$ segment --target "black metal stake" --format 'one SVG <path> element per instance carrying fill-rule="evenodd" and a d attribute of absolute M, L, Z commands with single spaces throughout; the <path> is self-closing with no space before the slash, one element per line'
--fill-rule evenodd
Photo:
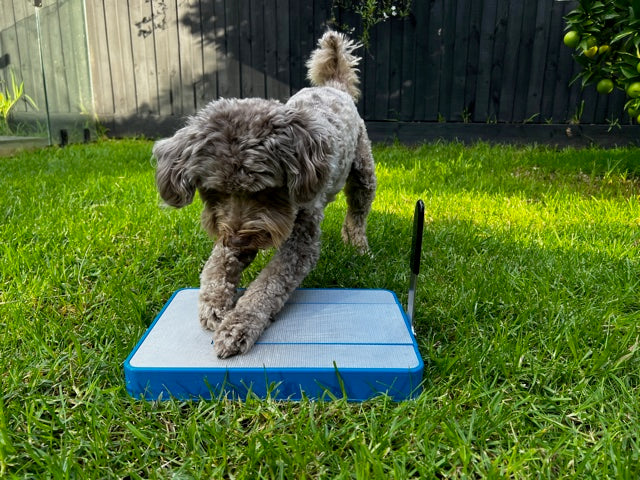
<path fill-rule="evenodd" d="M 424 212 L 425 208 L 422 200 L 418 200 L 416 204 L 414 214 L 413 231 L 411 251 L 410 266 L 411 272 L 407 306 L 407 314 L 413 331 L 415 305 L 415 299 L 417 280 L 419 274 L 424 226 Z"/>

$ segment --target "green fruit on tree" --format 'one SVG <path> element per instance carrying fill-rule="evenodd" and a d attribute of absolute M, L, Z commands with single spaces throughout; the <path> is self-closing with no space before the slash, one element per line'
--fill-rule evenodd
<path fill-rule="evenodd" d="M 629 86 L 626 91 L 627 95 L 632 98 L 636 98 L 640 97 L 640 82 L 635 82 L 630 85 Z"/>
<path fill-rule="evenodd" d="M 640 63 L 638 63 L 636 69 L 639 74 L 640 72 Z"/>
<path fill-rule="evenodd" d="M 584 55 L 588 57 L 589 58 L 593 58 L 597 55 L 598 51 L 598 47 L 596 45 L 585 50 L 584 51 Z"/>
<path fill-rule="evenodd" d="M 575 31 L 570 31 L 565 34 L 565 35 L 563 39 L 564 43 L 567 47 L 573 48 L 577 47 L 580 41 L 580 35 Z"/>
<path fill-rule="evenodd" d="M 627 109 L 628 114 L 632 117 L 636 117 L 638 115 L 640 115 L 640 110 L 637 108 L 631 107 Z"/>
<path fill-rule="evenodd" d="M 637 119 L 636 119 L 639 124 L 640 124 L 640 115 L 638 115 Z"/>
<path fill-rule="evenodd" d="M 597 88 L 598 93 L 605 95 L 610 93 L 612 92 L 614 88 L 614 84 L 610 79 L 604 78 L 599 81 L 596 88 Z"/>
<path fill-rule="evenodd" d="M 607 53 L 610 49 L 609 45 L 603 45 L 599 47 L 598 52 L 598 53 L 602 55 L 603 54 Z"/>

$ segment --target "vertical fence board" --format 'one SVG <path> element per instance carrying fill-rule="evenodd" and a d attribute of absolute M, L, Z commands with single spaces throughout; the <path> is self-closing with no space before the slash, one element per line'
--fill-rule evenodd
<path fill-rule="evenodd" d="M 240 45 L 239 18 L 238 9 L 238 2 L 235 0 L 224 0 L 224 42 L 221 42 L 221 54 L 224 59 L 222 67 L 218 75 L 219 86 L 218 90 L 221 97 L 227 98 L 241 96 Z"/>
<path fill-rule="evenodd" d="M 466 68 L 467 79 L 465 83 L 465 89 L 464 93 L 465 103 L 464 103 L 467 113 L 465 120 L 469 122 L 473 121 L 476 105 L 475 93 L 477 88 L 478 76 L 480 68 L 479 61 L 480 39 L 480 27 L 482 19 L 483 1 L 477 1 L 471 3 L 468 33 L 468 51 L 467 55 L 468 61 Z M 483 121 L 488 119 L 484 116 Z"/>
<path fill-rule="evenodd" d="M 112 76 L 109 48 L 107 40 L 106 25 L 106 17 L 103 2 L 94 1 L 92 2 L 86 2 L 86 11 L 87 23 L 91 26 L 87 30 L 88 34 L 89 54 L 92 83 L 94 108 L 97 114 L 111 118 L 115 112 Z"/>
<path fill-rule="evenodd" d="M 108 47 L 112 53 L 111 57 L 114 103 L 117 112 L 123 115 L 137 114 L 136 81 L 133 71 L 133 60 L 130 34 L 128 5 L 120 2 L 104 2 L 107 27 L 106 26 Z"/>
<path fill-rule="evenodd" d="M 78 111 L 89 114 L 93 113 L 90 79 L 88 67 L 88 46 L 85 25 L 85 16 L 83 2 L 74 3 L 70 1 L 68 11 L 64 12 L 61 7 L 62 16 L 61 21 L 61 33 L 63 36 L 63 49 L 67 50 L 66 71 L 71 71 L 73 75 L 72 79 L 73 85 L 70 89 L 73 93 L 71 99 L 72 106 L 70 112 L 76 112 Z M 68 24 L 68 30 L 65 28 Z"/>
<path fill-rule="evenodd" d="M 387 118 L 397 120 L 401 118 L 401 96 L 403 79 L 402 78 L 402 64 L 404 63 L 403 52 L 403 22 L 398 21 L 390 22 L 390 31 L 389 48 L 390 52 L 389 57 L 389 71 L 388 108 Z"/>
<path fill-rule="evenodd" d="M 70 108 L 69 92 L 65 69 L 61 35 L 59 22 L 58 11 L 55 4 L 45 5 L 43 1 L 43 6 L 40 17 L 41 21 L 42 42 L 43 54 L 43 67 L 46 73 L 47 93 L 47 99 L 49 108 L 53 111 L 58 112 L 68 112 Z"/>
<path fill-rule="evenodd" d="M 427 119 L 427 96 L 432 91 L 433 85 L 428 81 L 434 78 L 429 76 L 434 64 L 432 57 L 431 46 L 429 42 L 430 36 L 429 28 L 424 27 L 431 24 L 431 12 L 430 3 L 424 2 L 416 2 L 411 20 L 415 34 L 415 38 L 407 38 L 406 42 L 415 44 L 414 64 L 412 70 L 413 74 L 412 81 L 414 84 L 413 114 L 411 119 L 418 121 Z"/>
<path fill-rule="evenodd" d="M 522 14 L 522 21 L 518 54 L 516 66 L 516 80 L 513 86 L 514 95 L 513 99 L 512 120 L 518 122 L 523 120 L 527 120 L 527 113 L 526 108 L 528 100 L 536 93 L 538 89 L 537 84 L 532 84 L 532 80 L 538 80 L 532 78 L 532 64 L 535 63 L 535 57 L 541 57 L 545 54 L 534 50 L 534 45 L 536 29 L 536 21 L 538 8 L 543 2 L 524 2 L 524 6 Z M 542 69 L 542 59 L 538 68 Z"/>
<path fill-rule="evenodd" d="M 202 81 L 201 79 L 202 92 L 201 96 L 196 99 L 197 103 L 196 107 L 198 110 L 218 96 L 218 88 L 217 77 L 219 68 L 218 63 L 219 50 L 218 43 L 220 39 L 220 30 L 224 27 L 223 20 L 223 11 L 218 10 L 220 1 L 200 0 L 200 10 L 202 22 L 201 41 L 202 48 L 201 52 L 202 70 Z"/>
<path fill-rule="evenodd" d="M 543 92 L 541 97 L 540 110 L 541 116 L 536 120 L 541 121 L 561 122 L 566 119 L 555 118 L 558 112 L 554 110 L 555 91 L 560 73 L 559 70 L 559 62 L 561 58 L 566 58 L 568 53 L 564 46 L 559 44 L 553 44 L 558 40 L 562 38 L 564 22 L 562 18 L 564 13 L 563 6 L 560 2 L 553 2 L 551 5 L 548 43 L 545 55 L 546 69 L 542 87 Z M 533 106 L 527 111 L 533 116 Z"/>
<path fill-rule="evenodd" d="M 513 113 L 515 94 L 515 90 L 517 83 L 517 70 L 519 55 L 520 43 L 522 32 L 523 10 L 524 5 L 520 2 L 509 2 L 509 19 L 507 27 L 506 45 L 503 66 L 504 64 L 501 86 L 499 112 L 498 119 L 502 121 L 510 122 L 514 120 Z"/>
<path fill-rule="evenodd" d="M 416 19 L 411 16 L 402 22 L 402 41 L 401 50 L 402 59 L 400 69 L 400 102 L 398 116 L 399 120 L 408 121 L 415 119 L 415 99 L 418 95 L 416 88 L 416 70 L 418 62 L 424 63 L 424 58 L 417 58 L 417 51 L 425 51 L 417 44 L 416 33 Z"/>
<path fill-rule="evenodd" d="M 289 0 L 276 0 L 276 8 L 277 16 L 272 26 L 268 25 L 268 29 L 276 29 L 276 49 L 277 53 L 276 68 L 276 77 L 273 89 L 273 97 L 284 102 L 291 95 L 290 86 L 290 57 L 291 53 L 289 41 L 290 35 L 290 24 L 291 24 Z"/>
<path fill-rule="evenodd" d="M 538 2 L 535 20 L 535 29 L 531 51 L 532 55 L 531 66 L 531 71 L 529 77 L 527 98 L 524 101 L 524 117 L 532 119 L 541 115 L 541 106 L 544 93 L 544 78 L 549 74 L 548 67 L 548 62 L 547 47 L 549 39 L 550 19 L 550 9 L 551 3 L 547 2 Z"/>
<path fill-rule="evenodd" d="M 276 0 L 265 0 L 263 22 L 264 20 L 264 51 L 265 85 L 265 94 L 266 98 L 279 98 L 279 94 L 277 77 L 278 67 L 278 53 L 277 28 L 274 27 L 277 25 L 277 16 L 278 12 L 277 7 Z"/>
<path fill-rule="evenodd" d="M 390 65 L 390 24 L 386 22 L 378 27 L 372 37 L 372 43 L 375 47 L 377 52 L 376 60 L 375 91 L 374 118 L 388 120 L 390 77 L 389 73 Z"/>
<path fill-rule="evenodd" d="M 180 86 L 179 90 L 180 100 L 180 114 L 194 114 L 199 99 L 203 97 L 201 82 L 203 74 L 202 69 L 201 40 L 202 25 L 200 17 L 199 4 L 198 0 L 177 0 L 176 6 L 178 54 Z M 194 25 L 189 25 L 188 19 L 198 20 Z"/>
<path fill-rule="evenodd" d="M 266 93 L 265 36 L 264 11 L 264 0 L 251 0 L 251 6 L 250 23 L 251 67 L 250 71 L 252 87 L 252 93 L 248 96 L 261 97 L 267 97 Z"/>
<path fill-rule="evenodd" d="M 425 95 L 423 100 L 425 109 L 424 120 L 433 121 L 439 119 L 440 88 L 442 61 L 445 55 L 443 41 L 444 29 L 443 22 L 444 6 L 445 0 L 436 0 L 430 3 L 431 8 L 428 17 L 429 23 L 427 41 L 427 50 L 428 59 L 426 72 Z"/>
<path fill-rule="evenodd" d="M 621 90 L 615 89 L 610 96 L 608 105 L 607 118 L 613 119 L 615 121 L 617 117 L 620 121 L 620 123 L 628 123 L 630 117 L 624 109 L 624 105 L 626 101 L 626 96 Z"/>
<path fill-rule="evenodd" d="M 568 79 L 572 79 L 575 73 L 574 66 L 575 63 L 567 49 L 560 45 L 558 51 L 557 75 L 555 80 L 555 84 L 552 91 L 553 103 L 553 112 L 552 116 L 554 121 L 560 123 L 566 120 L 570 120 L 577 107 L 576 103 L 570 107 L 570 98 L 572 89 L 568 84 Z M 565 12 L 565 4 L 557 3 L 558 9 L 562 16 Z"/>
<path fill-rule="evenodd" d="M 316 0 L 301 2 L 303 4 L 300 29 L 301 53 L 300 51 L 301 56 L 299 60 L 300 72 L 300 83 L 297 89 L 303 88 L 308 86 L 307 75 L 307 70 L 306 63 L 312 51 L 317 46 L 317 39 L 315 35 L 315 29 L 314 6 L 315 1 L 323 1 L 321 0 Z"/>
<path fill-rule="evenodd" d="M 133 70 L 135 79 L 137 98 L 136 110 L 139 115 L 144 116 L 151 114 L 158 114 L 158 91 L 157 78 L 155 70 L 155 50 L 153 40 L 153 31 L 149 24 L 153 17 L 150 3 L 139 0 L 130 0 L 129 4 L 132 29 L 131 35 L 132 39 Z"/>
<path fill-rule="evenodd" d="M 325 31 L 330 20 L 331 12 L 331 1 L 323 0 L 315 0 L 313 3 L 314 27 L 312 48 L 314 49 L 316 40 L 322 36 Z"/>
<path fill-rule="evenodd" d="M 251 10 L 250 5 L 250 0 L 238 0 L 238 6 L 239 20 L 238 24 L 239 28 L 239 56 L 241 77 L 241 97 L 249 97 L 253 96 L 253 90 L 251 70 L 251 25 L 250 14 Z"/>
<path fill-rule="evenodd" d="M 301 69 L 302 44 L 301 41 L 301 23 L 300 19 L 302 12 L 301 2 L 294 0 L 289 3 L 291 9 L 289 18 L 290 34 L 289 44 L 290 46 L 290 79 L 289 81 L 293 92 L 300 89 L 302 84 Z"/>
<path fill-rule="evenodd" d="M 306 2 L 290 1 L 291 10 L 290 19 L 290 26 L 291 36 L 290 40 L 291 66 L 291 89 L 292 93 L 301 89 L 308 85 L 306 78 L 306 61 L 312 49 L 315 45 L 313 11 L 313 2 Z"/>
<path fill-rule="evenodd" d="M 158 69 L 162 74 L 163 78 L 161 91 L 160 104 L 163 115 L 175 115 L 179 116 L 183 115 L 182 94 L 182 87 L 180 67 L 180 47 L 178 33 L 177 0 L 166 0 L 165 4 L 160 2 L 161 9 L 164 4 L 164 10 L 153 12 L 161 17 L 158 28 L 155 28 L 156 46 Z"/>
<path fill-rule="evenodd" d="M 464 0 L 457 0 L 457 2 L 450 2 L 452 6 L 456 4 L 456 9 L 452 16 L 455 15 L 455 24 L 453 27 L 455 30 L 453 48 L 449 55 L 453 55 L 452 62 L 451 81 L 446 83 L 451 85 L 450 95 L 444 98 L 448 97 L 449 112 L 448 117 L 458 120 L 462 120 L 466 112 L 465 97 L 466 83 L 468 79 L 468 74 L 467 67 L 469 64 L 468 52 L 469 54 L 469 30 L 470 4 Z"/>
<path fill-rule="evenodd" d="M 451 104 L 453 88 L 453 81 L 455 73 L 454 69 L 456 34 L 456 18 L 457 0 L 445 0 L 444 3 L 442 24 L 440 28 L 441 43 L 442 47 L 441 70 L 439 73 L 442 77 L 439 83 L 440 88 L 438 102 L 438 115 L 442 115 L 443 118 L 448 120 L 453 119 L 455 114 L 451 110 L 455 107 Z"/>
<path fill-rule="evenodd" d="M 478 61 L 478 67 L 475 97 L 475 107 L 473 115 L 473 121 L 487 121 L 490 117 L 489 110 L 489 106 L 492 66 L 493 53 L 497 27 L 496 24 L 497 0 L 484 0 L 482 3 L 482 17 L 481 15 Z"/>
<path fill-rule="evenodd" d="M 505 58 L 507 46 L 507 33 L 509 9 L 509 0 L 498 0 L 496 19 L 495 38 L 493 52 L 493 59 L 491 71 L 490 92 L 490 101 L 488 115 L 488 121 L 499 121 L 500 117 L 500 110 L 501 92 L 505 69 Z"/>
<path fill-rule="evenodd" d="M 369 45 L 362 48 L 362 55 L 363 59 L 361 63 L 361 97 L 359 101 L 361 108 L 361 113 L 365 119 L 370 119 L 375 118 L 376 84 L 376 58 L 372 55 L 371 43 L 374 39 L 369 37 Z M 372 36 L 376 35 L 374 30 Z"/>

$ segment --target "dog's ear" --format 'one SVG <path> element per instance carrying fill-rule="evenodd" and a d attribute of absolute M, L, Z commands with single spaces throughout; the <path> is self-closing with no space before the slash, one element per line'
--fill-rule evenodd
<path fill-rule="evenodd" d="M 196 186 L 189 175 L 188 167 L 194 146 L 192 137 L 189 133 L 189 126 L 177 131 L 173 137 L 160 140 L 155 143 L 153 149 L 153 154 L 157 160 L 156 175 L 156 185 L 163 200 L 169 205 L 176 207 L 184 207 L 192 202 L 195 194 Z"/>
<path fill-rule="evenodd" d="M 286 138 L 284 145 L 280 145 L 286 153 L 284 157 L 287 173 L 287 184 L 289 191 L 296 203 L 305 203 L 314 199 L 325 187 L 329 177 L 330 165 L 328 160 L 329 142 L 329 134 L 325 127 L 311 115 L 306 112 L 285 106 L 286 113 L 284 122 L 285 126 L 281 131 Z"/>

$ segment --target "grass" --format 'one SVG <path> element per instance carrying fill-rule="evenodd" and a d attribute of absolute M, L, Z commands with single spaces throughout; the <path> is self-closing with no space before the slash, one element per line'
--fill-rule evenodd
<path fill-rule="evenodd" d="M 303 285 L 394 289 L 405 302 L 412 212 L 417 197 L 425 200 L 427 216 L 416 322 L 421 352 L 425 361 L 424 393 L 416 400 L 396 404 L 383 396 L 359 405 L 342 401 L 286 403 L 269 400 L 146 403 L 128 397 L 124 388 L 122 362 L 173 290 L 194 285 L 212 244 L 199 227 L 200 202 L 179 211 L 160 207 L 154 188 L 150 141 L 126 140 L 43 150 L 0 159 L 0 258 L 0 476 L 31 478 L 531 478 L 638 478 L 640 471 L 640 288 L 638 245 L 640 241 L 640 149 L 574 150 L 434 144 L 412 149 L 396 146 L 375 148 L 379 188 L 369 227 L 373 258 L 360 257 L 340 242 L 339 229 L 345 208 L 343 196 L 328 208 L 324 225 L 322 258 Z M 269 257 L 263 254 L 244 276 L 248 282 Z"/>

